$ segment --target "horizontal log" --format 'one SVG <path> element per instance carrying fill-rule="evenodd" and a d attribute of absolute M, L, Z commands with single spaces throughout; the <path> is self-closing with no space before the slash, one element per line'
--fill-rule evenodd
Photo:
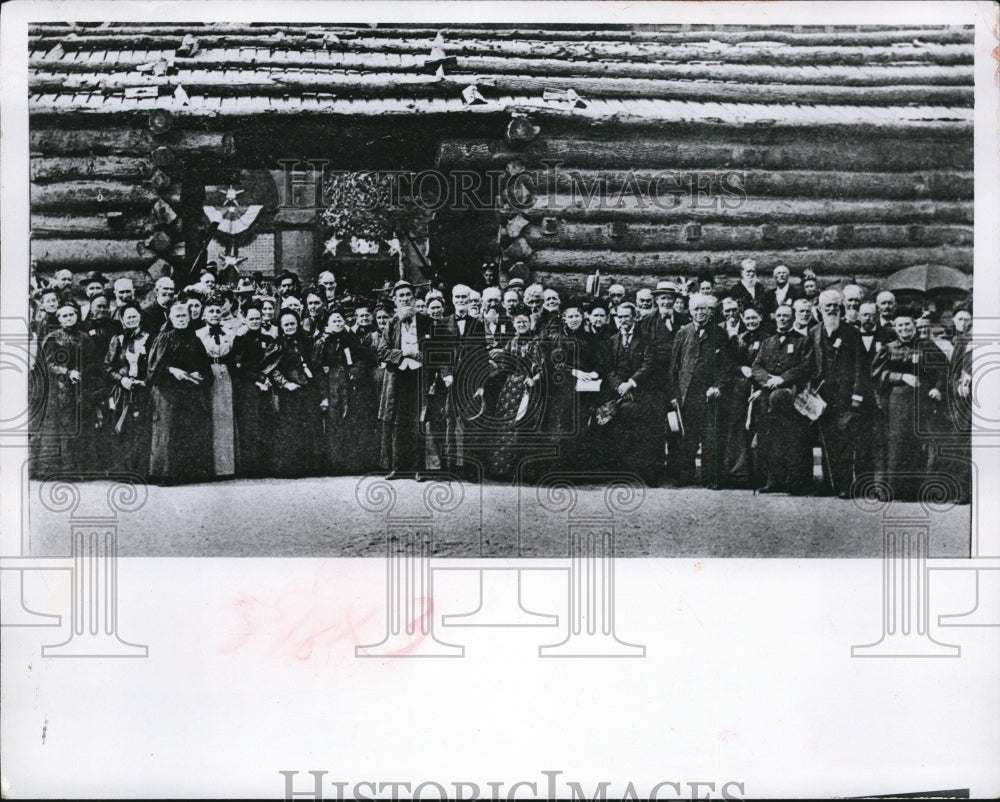
<path fill-rule="evenodd" d="M 749 46 L 732 45 L 719 47 L 708 38 L 680 43 L 598 41 L 519 41 L 484 38 L 438 41 L 433 36 L 397 38 L 383 37 L 376 33 L 369 37 L 328 40 L 325 50 L 297 49 L 295 43 L 265 43 L 250 37 L 246 45 L 227 44 L 219 46 L 206 40 L 206 46 L 187 61 L 225 59 L 228 64 L 238 64 L 248 57 L 243 51 L 265 47 L 282 54 L 294 54 L 298 60 L 312 55 L 316 61 L 330 52 L 370 52 L 405 55 L 428 55 L 434 47 L 448 56 L 506 56 L 526 58 L 560 58 L 590 60 L 618 60 L 634 62 L 682 62 L 711 60 L 725 63 L 802 65 L 825 64 L 852 64 L 859 65 L 910 62 L 944 64 L 973 64 L 972 42 L 953 43 L 909 42 L 892 45 L 797 45 L 764 40 Z M 77 50 L 77 62 L 86 61 L 90 53 L 103 53 L 110 49 L 126 52 L 164 51 L 173 53 L 180 43 L 171 38 L 136 47 L 123 40 L 113 47 Z M 44 58 L 36 55 L 28 60 L 30 67 Z M 54 43 L 39 41 L 36 52 Z"/>
<path fill-rule="evenodd" d="M 796 273 L 810 267 L 819 275 L 834 273 L 847 274 L 856 272 L 872 275 L 884 275 L 906 267 L 924 263 L 944 264 L 971 274 L 973 263 L 973 249 L 948 246 L 928 248 L 906 248 L 892 249 L 870 248 L 843 250 L 818 249 L 805 251 L 791 250 L 762 251 L 740 250 L 729 251 L 615 252 L 595 250 L 536 250 L 528 263 L 530 270 L 563 271 L 617 273 L 626 275 L 649 274 L 669 274 L 707 269 L 735 274 L 741 261 L 747 258 L 755 258 L 760 272 L 769 273 L 777 264 L 784 264 Z"/>
<path fill-rule="evenodd" d="M 416 72 L 380 72 L 363 73 L 338 70 L 311 72 L 260 69 L 213 72 L 206 70 L 183 70 L 174 75 L 156 75 L 134 71 L 109 74 L 93 73 L 73 76 L 72 87 L 99 88 L 104 92 L 137 87 L 166 87 L 170 93 L 179 84 L 186 92 L 227 97 L 252 96 L 276 96 L 305 91 L 327 91 L 339 97 L 453 97 L 469 84 L 476 84 L 488 98 L 516 94 L 542 94 L 548 90 L 564 91 L 570 88 L 586 98 L 650 98 L 713 102 L 743 102 L 751 96 L 756 103 L 781 103 L 880 106 L 914 105 L 970 108 L 975 100 L 972 86 L 897 85 L 893 86 L 832 86 L 772 83 L 756 84 L 703 80 L 687 81 L 581 76 L 517 76 L 449 73 L 442 78 Z M 38 93 L 63 92 L 71 88 L 64 73 L 34 73 L 29 80 L 29 90 Z"/>
<path fill-rule="evenodd" d="M 853 172 L 806 170 L 787 171 L 694 169 L 676 170 L 594 170 L 562 168 L 533 171 L 533 185 L 549 193 L 585 195 L 601 187 L 608 193 L 618 193 L 626 187 L 639 192 L 668 192 L 675 188 L 687 192 L 696 187 L 740 186 L 749 195 L 761 197 L 812 197 L 957 200 L 973 198 L 974 174 L 969 171 L 925 171 L 909 173 Z"/>
<path fill-rule="evenodd" d="M 32 211 L 81 209 L 85 210 L 102 209 L 123 209 L 133 207 L 151 208 L 160 196 L 151 188 L 146 185 L 106 181 L 102 182 L 81 181 L 52 184 L 32 184 L 30 192 Z M 179 194 L 171 199 L 179 203 Z"/>
<path fill-rule="evenodd" d="M 533 222 L 549 216 L 569 221 L 622 221 L 628 223 L 711 221 L 787 224 L 794 221 L 810 221 L 821 224 L 854 223 L 860 224 L 877 222 L 907 224 L 932 223 L 950 223 L 971 225 L 973 221 L 973 204 L 969 202 L 931 201 L 807 200 L 797 199 L 743 198 L 717 193 L 711 196 L 656 196 L 628 195 L 620 197 L 608 196 L 590 201 L 568 195 L 539 196 L 530 208 L 509 209 L 510 213 L 520 213 Z"/>
<path fill-rule="evenodd" d="M 180 155 L 217 154 L 222 151 L 224 134 L 220 132 L 188 131 L 180 130 L 171 132 L 170 136 L 154 137 L 150 131 L 138 128 L 120 127 L 70 129 L 54 127 L 42 127 L 33 119 L 29 137 L 30 152 L 46 155 L 114 154 L 120 156 L 136 156 L 148 158 L 155 148 L 165 145 Z"/>
<path fill-rule="evenodd" d="M 765 29 L 725 30 L 717 26 L 668 26 L 630 27 L 604 26 L 600 29 L 552 29 L 523 27 L 506 29 L 501 27 L 412 27 L 402 26 L 355 27 L 336 25 L 305 25 L 257 26 L 239 25 L 202 27 L 196 24 L 180 26 L 128 25 L 116 23 L 100 30 L 75 27 L 46 28 L 33 25 L 28 35 L 31 42 L 61 41 L 67 49 L 92 46 L 111 50 L 107 43 L 120 41 L 127 45 L 149 49 L 154 44 L 166 41 L 180 43 L 185 33 L 193 33 L 200 42 L 221 43 L 231 46 L 270 39 L 279 42 L 295 42 L 297 46 L 323 47 L 323 37 L 308 33 L 309 29 L 356 41 L 371 37 L 412 39 L 440 35 L 453 40 L 490 37 L 500 40 L 657 42 L 662 43 L 681 43 L 713 40 L 729 44 L 764 41 L 800 45 L 879 45 L 908 44 L 915 40 L 940 43 L 971 43 L 974 39 L 972 26 L 887 28 L 878 30 L 840 28 L 832 30 L 803 31 L 790 28 L 769 27 Z"/>
<path fill-rule="evenodd" d="M 86 179 L 141 179 L 148 178 L 152 173 L 152 164 L 144 159 L 113 156 L 94 156 L 75 158 L 32 158 L 30 162 L 30 176 L 32 181 L 45 182 Z"/>
<path fill-rule="evenodd" d="M 860 247 L 905 248 L 947 245 L 973 247 L 973 227 L 966 226 L 853 225 L 849 226 L 809 225 L 736 226 L 714 225 L 698 226 L 696 232 L 685 224 L 660 226 L 645 224 L 620 225 L 614 224 L 557 223 L 554 234 L 545 234 L 539 226 L 530 226 L 521 234 L 534 250 L 556 248 L 571 250 L 598 249 L 616 251 L 773 249 L 784 248 L 816 247 L 834 249 L 855 249 Z"/>
<path fill-rule="evenodd" d="M 436 161 L 440 167 L 503 168 L 514 159 L 531 167 L 546 162 L 563 168 L 618 169 L 644 168 L 665 169 L 692 167 L 722 169 L 877 171 L 954 170 L 973 171 L 973 142 L 971 136 L 943 138 L 939 141 L 914 138 L 902 141 L 894 137 L 865 137 L 833 138 L 820 132 L 800 132 L 794 136 L 776 132 L 743 130 L 736 133 L 727 131 L 704 137 L 680 132 L 673 136 L 638 135 L 606 139 L 556 137 L 540 138 L 522 151 L 514 150 L 500 140 L 444 140 L 439 147 Z"/>
<path fill-rule="evenodd" d="M 672 63 L 639 63 L 628 61 L 597 61 L 565 59 L 521 58 L 486 55 L 456 57 L 456 64 L 448 69 L 448 74 L 531 76 L 538 78 L 582 78 L 678 81 L 702 81 L 758 84 L 779 84 L 856 87 L 906 85 L 964 87 L 973 87 L 973 72 L 966 67 L 929 64 L 877 65 L 830 65 L 786 66 L 770 64 Z M 217 75 L 226 70 L 237 72 L 258 68 L 262 60 L 268 71 L 289 72 L 309 70 L 321 78 L 325 74 L 343 70 L 371 71 L 381 74 L 436 73 L 435 62 L 425 55 L 397 55 L 374 52 L 307 53 L 283 52 L 279 60 L 264 48 L 260 62 L 255 55 L 237 58 L 202 54 L 197 61 L 174 58 L 176 74 Z M 152 75 L 135 72 L 135 68 L 150 58 L 142 51 L 122 51 L 116 58 L 83 65 L 77 61 L 53 60 L 36 53 L 30 60 L 33 73 L 47 76 L 48 85 L 62 75 L 67 83 L 63 88 L 93 84 L 125 74 Z"/>
<path fill-rule="evenodd" d="M 846 137 L 894 137 L 899 141 L 930 136 L 972 139 L 972 109 L 929 107 L 925 108 L 891 107 L 869 111 L 864 107 L 827 107 L 738 104 L 695 104 L 672 100 L 631 99 L 627 108 L 615 99 L 591 99 L 584 108 L 548 102 L 536 97 L 506 97 L 494 102 L 465 105 L 461 98 L 341 98 L 322 94 L 275 98 L 260 96 L 234 98 L 194 96 L 182 102 L 172 97 L 120 100 L 110 106 L 99 92 L 61 96 L 54 94 L 28 96 L 34 115 L 52 121 L 69 121 L 88 126 L 95 117 L 112 124 L 122 121 L 142 124 L 154 108 L 172 111 L 175 122 L 190 128 L 214 125 L 224 118 L 226 127 L 239 128 L 259 122 L 263 117 L 328 120 L 332 123 L 369 118 L 396 117 L 411 121 L 424 117 L 441 122 L 496 117 L 520 113 L 530 114 L 554 132 L 557 126 L 579 130 L 659 130 L 670 129 L 747 131 L 753 129 L 810 130 L 841 142 Z"/>
<path fill-rule="evenodd" d="M 949 66 L 926 64 L 900 65 L 813 65 L 808 67 L 765 64 L 674 63 L 641 63 L 606 61 L 577 61 L 566 59 L 505 58 L 496 56 L 458 57 L 455 69 L 464 72 L 545 76 L 589 76 L 606 78 L 727 81 L 749 83 L 776 83 L 844 86 L 878 86 L 911 84 L 960 86 L 973 85 L 972 71 L 964 66 Z"/>
<path fill-rule="evenodd" d="M 602 289 L 606 290 L 612 283 L 619 283 L 625 288 L 628 299 L 632 300 L 636 291 L 642 288 L 654 289 L 658 280 L 695 279 L 699 271 L 683 270 L 666 273 L 635 274 L 617 273 L 606 273 L 601 270 Z M 540 270 L 531 272 L 531 280 L 557 290 L 563 299 L 585 295 L 586 281 L 594 272 L 555 272 Z M 857 283 L 865 290 L 867 299 L 873 300 L 886 276 L 873 276 L 859 272 L 842 274 L 828 273 L 818 276 L 817 281 L 820 290 L 833 286 L 842 287 L 849 283 Z M 716 296 L 723 297 L 739 280 L 735 278 L 727 277 L 716 280 Z M 796 277 L 789 282 L 797 286 L 801 283 Z M 768 288 L 772 285 L 764 282 Z"/>
<path fill-rule="evenodd" d="M 32 214 L 30 218 L 31 237 L 36 238 L 98 238 L 113 239 L 117 238 L 130 239 L 150 235 L 154 229 L 148 215 L 140 213 L 127 215 L 123 214 L 115 220 L 106 215 L 66 215 Z"/>
<path fill-rule="evenodd" d="M 46 270 L 67 267 L 74 270 L 93 269 L 124 270 L 148 268 L 157 258 L 156 254 L 147 248 L 141 240 L 65 239 L 41 239 L 31 241 L 31 258 L 39 269 Z"/>

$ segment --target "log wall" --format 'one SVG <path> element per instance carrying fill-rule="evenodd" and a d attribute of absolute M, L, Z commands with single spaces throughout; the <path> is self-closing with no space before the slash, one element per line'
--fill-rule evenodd
<path fill-rule="evenodd" d="M 852 277 L 872 285 L 901 267 L 931 261 L 971 272 L 973 239 L 972 29 L 967 27 L 691 26 L 608 27 L 264 25 L 46 24 L 31 25 L 29 40 L 32 259 L 43 274 L 64 267 L 155 276 L 164 265 L 184 265 L 197 232 L 183 231 L 181 197 L 184 181 L 197 183 L 196 166 L 206 162 L 274 169 L 278 159 L 322 157 L 339 142 L 399 142 L 432 142 L 440 171 L 499 171 L 519 179 L 496 200 L 496 229 L 487 232 L 480 216 L 467 218 L 480 252 L 571 290 L 597 269 L 632 286 L 710 269 L 732 282 L 741 259 L 753 256 L 765 278 L 774 264 L 815 271 L 826 284 Z M 447 225 L 462 226 L 462 213 L 450 212 Z M 462 94 L 470 86 L 477 90 L 474 102 Z"/>

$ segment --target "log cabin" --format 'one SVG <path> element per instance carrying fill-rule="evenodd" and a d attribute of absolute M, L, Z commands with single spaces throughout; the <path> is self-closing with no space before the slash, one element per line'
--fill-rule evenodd
<path fill-rule="evenodd" d="M 29 29 L 31 257 L 35 273 L 46 277 L 59 268 L 131 276 L 141 289 L 167 271 L 184 281 L 210 260 L 268 276 L 291 269 L 306 282 L 328 268 L 360 292 L 402 275 L 414 281 L 474 279 L 484 261 L 494 260 L 502 271 L 578 293 L 595 271 L 630 288 L 711 270 L 723 286 L 736 280 L 741 260 L 752 256 L 765 280 L 777 264 L 817 273 L 821 287 L 853 280 L 874 289 L 888 274 L 918 264 L 943 264 L 971 275 L 973 260 L 973 31 L 972 27 L 746 26 L 420 25 L 172 23 L 37 23 Z M 343 175 L 404 176 L 406 212 L 387 225 L 385 214 L 343 215 L 334 207 L 351 199 Z"/>

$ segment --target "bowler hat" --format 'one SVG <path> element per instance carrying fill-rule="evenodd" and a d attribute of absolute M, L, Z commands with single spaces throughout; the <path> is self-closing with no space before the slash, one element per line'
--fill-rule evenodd
<path fill-rule="evenodd" d="M 107 284 L 108 280 L 104 275 L 97 271 L 91 271 L 79 281 L 80 285 L 84 286 L 96 282 L 103 284 Z"/>
<path fill-rule="evenodd" d="M 411 283 L 405 280 L 399 279 L 393 286 L 392 291 L 394 295 L 399 289 L 404 288 L 408 288 L 412 291 L 414 287 Z"/>
<path fill-rule="evenodd" d="M 768 399 L 768 414 L 789 414 L 794 411 L 794 393 L 792 389 L 788 388 L 779 388 L 772 391 Z"/>

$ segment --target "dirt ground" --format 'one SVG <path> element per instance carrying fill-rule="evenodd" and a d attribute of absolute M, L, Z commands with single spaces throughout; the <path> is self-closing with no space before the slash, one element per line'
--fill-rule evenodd
<path fill-rule="evenodd" d="M 884 510 L 837 498 L 757 495 L 747 490 L 647 489 L 573 480 L 547 487 L 518 487 L 497 483 L 386 481 L 380 477 L 327 477 L 323 478 L 238 480 L 174 487 L 149 487 L 141 509 L 120 514 L 118 549 L 122 557 L 372 557 L 385 554 L 387 529 L 430 530 L 436 557 L 556 557 L 567 555 L 569 527 L 614 529 L 618 557 L 752 557 L 773 558 L 834 557 L 879 557 L 882 552 L 884 520 L 905 517 L 927 522 L 931 557 L 960 557 L 970 555 L 970 506 L 925 510 L 921 505 L 897 503 Z M 54 556 L 70 554 L 70 512 L 54 512 L 42 502 L 43 483 L 30 482 L 30 554 Z M 107 515 L 108 481 L 80 482 L 80 501 L 75 516 Z"/>

